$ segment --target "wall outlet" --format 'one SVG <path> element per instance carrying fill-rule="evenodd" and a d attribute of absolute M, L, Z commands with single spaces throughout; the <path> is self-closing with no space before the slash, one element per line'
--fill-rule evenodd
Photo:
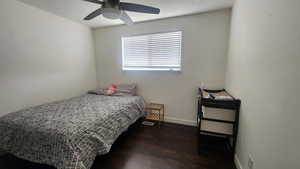
<path fill-rule="evenodd" d="M 254 163 L 253 159 L 249 154 L 248 159 L 248 169 L 253 169 L 254 165 Z"/>

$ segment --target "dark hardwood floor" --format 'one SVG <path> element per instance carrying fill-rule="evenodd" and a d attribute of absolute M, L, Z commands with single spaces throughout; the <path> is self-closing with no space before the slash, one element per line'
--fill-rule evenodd
<path fill-rule="evenodd" d="M 166 123 L 161 125 L 160 127 L 156 126 L 152 127 L 141 125 L 139 122 L 134 125 L 116 141 L 111 150 L 108 154 L 97 157 L 92 168 L 93 169 L 235 169 L 233 161 L 228 152 L 224 151 L 207 148 L 203 148 L 200 154 L 198 153 L 197 136 L 197 128 Z M 0 169 L 56 169 L 46 165 L 36 164 L 23 160 L 22 160 L 10 155 L 7 155 L 0 158 Z"/>

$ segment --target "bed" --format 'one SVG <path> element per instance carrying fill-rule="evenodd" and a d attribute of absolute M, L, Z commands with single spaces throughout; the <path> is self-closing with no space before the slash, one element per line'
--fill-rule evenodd
<path fill-rule="evenodd" d="M 12 154 L 20 158 L 28 160 L 33 162 L 47 164 L 55 167 L 58 169 L 90 169 L 96 156 L 108 153 L 112 145 L 119 135 L 138 119 L 143 116 L 144 101 L 142 97 L 138 96 L 109 96 L 89 94 L 85 94 L 80 96 L 65 100 L 42 105 L 30 108 L 9 114 L 0 118 L 0 151 Z"/>

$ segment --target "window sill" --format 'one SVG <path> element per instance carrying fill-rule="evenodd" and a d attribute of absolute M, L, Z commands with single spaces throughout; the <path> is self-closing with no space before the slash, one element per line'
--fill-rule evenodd
<path fill-rule="evenodd" d="M 164 71 L 177 72 L 181 72 L 181 68 L 123 68 L 122 71 Z"/>

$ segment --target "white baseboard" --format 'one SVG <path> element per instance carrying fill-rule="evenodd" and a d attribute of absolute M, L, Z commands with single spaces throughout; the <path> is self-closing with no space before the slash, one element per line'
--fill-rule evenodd
<path fill-rule="evenodd" d="M 170 117 L 166 117 L 165 116 L 164 121 L 171 123 L 174 123 L 179 124 L 191 126 L 197 126 L 197 122 L 196 121 L 188 120 L 181 119 Z"/>
<path fill-rule="evenodd" d="M 243 168 L 237 155 L 236 153 L 234 157 L 234 162 L 237 169 L 243 169 Z"/>

